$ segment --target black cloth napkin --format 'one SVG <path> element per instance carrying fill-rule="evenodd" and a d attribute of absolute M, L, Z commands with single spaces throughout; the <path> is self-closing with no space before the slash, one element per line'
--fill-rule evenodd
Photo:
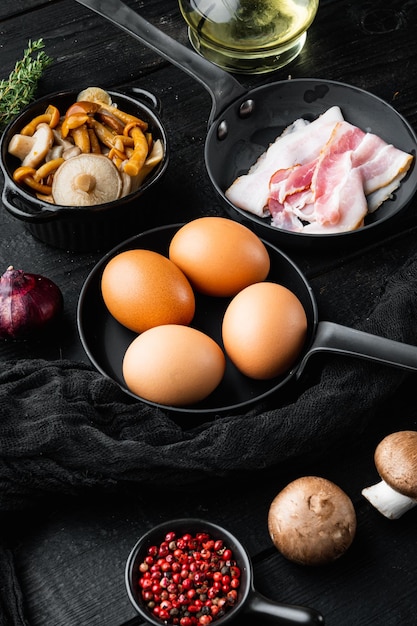
<path fill-rule="evenodd" d="M 210 477 L 226 477 L 240 471 L 256 471 L 322 452 L 337 442 L 353 440 L 366 428 L 387 400 L 394 395 L 408 374 L 403 370 L 349 357 L 327 355 L 325 359 L 312 357 L 307 367 L 310 372 L 305 381 L 299 380 L 293 397 L 278 405 L 278 399 L 252 408 L 243 414 L 220 416 L 184 429 L 170 414 L 127 398 L 117 386 L 86 365 L 68 361 L 23 360 L 3 363 L 0 375 L 0 517 L 26 509 L 44 497 L 55 493 L 72 495 L 91 489 L 118 489 L 133 484 L 173 487 Z M 383 284 L 378 304 L 363 320 L 361 330 L 417 345 L 417 256 Z M 4 626 L 25 624 L 19 586 L 14 571 L 12 554 L 4 543 L 0 555 L 0 609 Z"/>

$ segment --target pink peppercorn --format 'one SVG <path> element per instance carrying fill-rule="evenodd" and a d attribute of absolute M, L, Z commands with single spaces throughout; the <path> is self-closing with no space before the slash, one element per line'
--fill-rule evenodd
<path fill-rule="evenodd" d="M 225 614 L 227 610 L 234 606 L 237 600 L 237 590 L 240 585 L 240 570 L 233 558 L 233 552 L 225 546 L 223 540 L 213 540 L 208 533 L 198 533 L 194 536 L 189 533 L 185 533 L 179 537 L 172 531 L 165 534 L 164 540 L 157 546 L 150 547 L 145 558 L 139 565 L 139 586 L 142 599 L 152 614 L 160 619 L 166 624 L 177 626 L 206 626 Z"/>

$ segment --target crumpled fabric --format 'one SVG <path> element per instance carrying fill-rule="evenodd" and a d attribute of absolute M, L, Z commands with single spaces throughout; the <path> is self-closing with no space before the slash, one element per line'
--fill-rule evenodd
<path fill-rule="evenodd" d="M 296 383 L 296 392 L 279 405 L 279 397 L 251 408 L 244 413 L 196 420 L 195 424 L 185 428 L 170 414 L 157 408 L 136 402 L 124 394 L 119 387 L 85 364 L 68 361 L 23 360 L 4 363 L 0 373 L 0 516 L 20 511 L 55 493 L 73 495 L 91 489 L 117 489 L 124 485 L 141 484 L 154 487 L 183 485 L 210 477 L 226 477 L 240 471 L 255 471 L 323 452 L 330 445 L 353 440 L 366 428 L 387 400 L 394 395 L 409 374 L 406 370 L 339 355 L 328 355 L 323 359 L 313 356 L 306 367 L 311 373 Z M 383 285 L 379 302 L 362 323 L 360 329 L 417 346 L 417 258 L 413 258 Z M 0 584 L 2 617 L 5 626 L 26 626 L 11 554 L 4 545 L 1 551 Z"/>

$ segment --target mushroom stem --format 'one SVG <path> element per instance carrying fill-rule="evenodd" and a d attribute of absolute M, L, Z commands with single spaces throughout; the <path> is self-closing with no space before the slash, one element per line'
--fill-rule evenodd
<path fill-rule="evenodd" d="M 81 173 L 76 176 L 73 181 L 73 185 L 74 189 L 88 193 L 90 193 L 94 190 L 96 185 L 96 181 L 95 177 L 89 174 L 85 173 Z"/>
<path fill-rule="evenodd" d="M 389 519 L 398 519 L 405 513 L 417 505 L 417 501 L 394 490 L 382 479 L 380 482 L 373 485 L 362 490 L 362 495 L 382 514 Z"/>

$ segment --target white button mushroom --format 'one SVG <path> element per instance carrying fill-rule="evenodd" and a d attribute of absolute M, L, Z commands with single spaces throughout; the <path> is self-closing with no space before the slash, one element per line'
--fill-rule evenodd
<path fill-rule="evenodd" d="M 313 476 L 305 476 L 297 479 L 287 485 L 275 498 L 270 507 L 268 517 L 268 527 L 271 538 L 275 546 L 288 560 L 305 565 L 320 565 L 331 562 L 345 553 L 353 541 L 356 531 L 356 515 L 352 502 L 345 492 L 334 483 L 324 478 Z"/>
<path fill-rule="evenodd" d="M 378 445 L 375 451 L 374 459 L 376 468 L 382 481 L 362 490 L 362 494 L 381 514 L 390 519 L 397 519 L 410 509 L 417 505 L 417 431 L 400 431 L 391 434 L 384 438 Z"/>

